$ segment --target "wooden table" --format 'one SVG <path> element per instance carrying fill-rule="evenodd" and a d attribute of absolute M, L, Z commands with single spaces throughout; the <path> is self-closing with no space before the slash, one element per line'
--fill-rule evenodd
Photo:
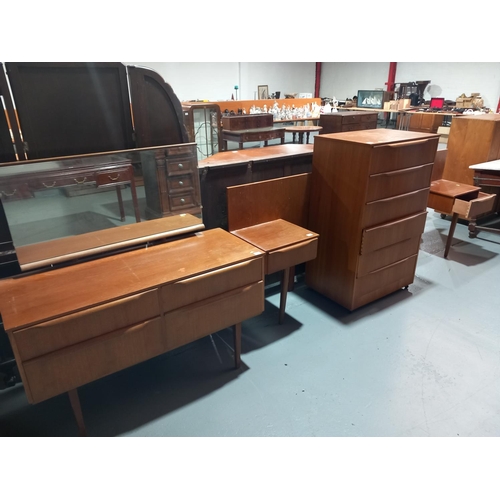
<path fill-rule="evenodd" d="M 304 143 L 304 134 L 306 134 L 306 139 L 305 143 L 308 144 L 309 142 L 309 137 L 311 132 L 319 132 L 324 127 L 318 126 L 304 126 L 298 125 L 294 126 L 283 127 L 286 132 L 292 132 L 293 136 L 292 142 L 295 143 L 296 134 L 298 134 L 298 141 L 300 144 Z"/>
<path fill-rule="evenodd" d="M 121 221 L 125 220 L 125 216 L 121 190 L 122 184 L 130 184 L 135 216 L 137 222 L 141 221 L 132 164 L 127 160 L 108 162 L 94 158 L 85 158 L 72 161 L 40 161 L 23 163 L 21 166 L 12 164 L 0 167 L 0 196 L 5 200 L 32 196 L 33 191 L 79 185 L 93 185 L 98 188 L 113 186 L 116 190 L 120 211 Z"/>
<path fill-rule="evenodd" d="M 238 142 L 239 146 L 239 149 L 243 149 L 243 145 L 245 142 L 264 141 L 264 145 L 268 147 L 268 141 L 274 139 L 280 139 L 282 144 L 284 144 L 284 138 L 285 130 L 284 128 L 264 127 L 265 128 L 260 128 L 241 130 L 229 130 L 223 129 L 222 134 L 222 138 L 224 142 L 224 147 L 227 151 L 227 142 L 230 141 Z"/>

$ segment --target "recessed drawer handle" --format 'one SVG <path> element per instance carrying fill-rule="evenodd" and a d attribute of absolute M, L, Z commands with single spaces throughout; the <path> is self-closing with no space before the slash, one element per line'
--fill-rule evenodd
<path fill-rule="evenodd" d="M 56 181 L 55 181 L 50 185 L 49 185 L 44 182 L 42 182 L 43 186 L 46 188 L 52 188 L 56 185 Z"/>
<path fill-rule="evenodd" d="M 77 184 L 81 184 L 85 183 L 87 179 L 86 178 L 85 176 L 83 179 L 84 180 L 79 181 L 79 180 L 75 178 L 74 180 Z"/>
<path fill-rule="evenodd" d="M 116 177 L 112 177 L 111 175 L 108 175 L 108 178 L 112 181 L 114 182 L 119 180 L 120 178 L 120 174 L 117 174 Z"/>
<path fill-rule="evenodd" d="M 389 147 L 394 148 L 408 147 L 411 146 L 426 143 L 428 142 L 428 139 L 422 139 L 424 140 L 420 140 L 408 142 L 401 143 L 391 144 L 390 143 Z"/>

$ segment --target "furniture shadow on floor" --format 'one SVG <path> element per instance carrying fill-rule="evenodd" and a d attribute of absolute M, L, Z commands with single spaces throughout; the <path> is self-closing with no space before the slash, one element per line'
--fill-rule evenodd
<path fill-rule="evenodd" d="M 390 308 L 403 301 L 411 299 L 414 293 L 409 289 L 403 288 L 372 302 L 353 311 L 350 311 L 332 300 L 304 284 L 300 285 L 296 285 L 295 293 L 302 299 L 314 307 L 319 309 L 344 325 L 349 325 L 369 316 L 377 314 L 381 311 Z M 427 285 L 432 287 L 432 282 Z"/>

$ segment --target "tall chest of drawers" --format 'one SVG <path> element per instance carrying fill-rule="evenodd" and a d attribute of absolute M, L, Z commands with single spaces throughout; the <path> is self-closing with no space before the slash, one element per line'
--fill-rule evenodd
<path fill-rule="evenodd" d="M 413 283 L 421 234 L 424 228 L 432 168 L 438 144 L 439 135 L 386 129 L 360 131 L 321 135 L 316 138 L 314 147 L 309 218 L 309 228 L 320 234 L 317 258 L 306 265 L 306 284 L 350 310 L 355 309 Z"/>

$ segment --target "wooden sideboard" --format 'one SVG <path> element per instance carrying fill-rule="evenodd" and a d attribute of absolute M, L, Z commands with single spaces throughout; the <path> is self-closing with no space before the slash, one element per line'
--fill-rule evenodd
<path fill-rule="evenodd" d="M 357 308 L 406 286 L 413 282 L 420 240 L 424 226 L 432 169 L 438 143 L 439 135 L 385 129 L 368 130 L 316 136 L 314 148 L 308 228 L 320 234 L 317 258 L 306 265 L 306 284 L 350 310 Z"/>
<path fill-rule="evenodd" d="M 318 133 L 325 134 L 377 128 L 378 111 L 340 111 L 338 112 L 325 114 L 321 114 L 319 120 L 319 126 L 324 128 Z"/>
<path fill-rule="evenodd" d="M 262 312 L 264 308 L 263 256 L 261 250 L 219 228 L 193 234 L 184 238 L 41 273 L 7 278 L 0 281 L 0 313 L 11 343 L 29 402 L 35 404 L 68 391 L 82 435 L 85 431 L 76 389 L 82 385 L 146 360 L 225 328 L 234 326 L 235 340 L 235 365 L 239 365 L 241 333 L 241 322 Z"/>
<path fill-rule="evenodd" d="M 247 148 L 247 149 L 222 152 L 200 161 L 198 167 L 200 180 L 203 220 L 206 229 L 217 227 L 228 229 L 228 214 L 226 192 L 226 187 L 311 172 L 312 168 L 313 144 L 285 144 L 283 145 L 274 145 L 263 148 Z"/>

